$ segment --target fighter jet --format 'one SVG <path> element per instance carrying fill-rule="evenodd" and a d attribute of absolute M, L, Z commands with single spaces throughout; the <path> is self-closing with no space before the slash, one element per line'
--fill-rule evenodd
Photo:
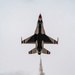
<path fill-rule="evenodd" d="M 30 44 L 28 43 L 33 44 L 35 44 L 35 48 L 31 50 L 27 53 L 32 54 L 38 53 L 40 55 L 42 53 L 46 54 L 50 54 L 51 52 L 44 48 L 44 44 L 58 44 L 58 37 L 57 40 L 54 39 L 50 37 L 45 34 L 45 31 L 43 26 L 42 15 L 40 14 L 38 18 L 37 25 L 36 29 L 34 34 L 26 39 L 22 40 L 22 37 L 21 40 L 21 44 L 28 44 L 26 43 Z"/>

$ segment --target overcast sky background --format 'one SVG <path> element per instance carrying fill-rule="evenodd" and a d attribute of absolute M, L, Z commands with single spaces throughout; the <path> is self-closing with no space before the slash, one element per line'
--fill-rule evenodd
<path fill-rule="evenodd" d="M 47 35 L 55 39 L 57 39 L 58 36 L 59 38 L 59 43 L 58 45 L 54 45 L 46 44 L 44 45 L 46 49 L 47 49 L 52 52 L 50 53 L 52 54 L 48 55 L 42 54 L 42 59 L 43 67 L 45 74 L 46 75 L 75 75 L 75 0 L 0 0 L 0 74 L 9 74 L 26 75 L 38 75 L 39 73 L 39 61 L 40 56 L 38 54 L 30 55 L 28 54 L 28 50 L 29 51 L 35 47 L 35 45 L 33 44 L 27 44 L 23 45 L 19 42 L 21 42 L 21 36 L 24 39 L 34 34 L 35 29 L 37 24 L 38 17 L 41 12 L 42 15 L 44 24 L 44 28 Z"/>

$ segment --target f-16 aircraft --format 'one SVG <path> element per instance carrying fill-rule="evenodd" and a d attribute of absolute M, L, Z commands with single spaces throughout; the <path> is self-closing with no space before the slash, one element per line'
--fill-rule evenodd
<path fill-rule="evenodd" d="M 36 44 L 35 48 L 29 51 L 29 54 L 33 54 L 38 53 L 40 55 L 42 53 L 46 54 L 50 54 L 50 50 L 49 52 L 48 50 L 44 48 L 44 44 L 58 44 L 58 37 L 57 40 L 55 40 L 52 38 L 46 35 L 45 32 L 43 25 L 43 23 L 41 13 L 38 18 L 37 25 L 35 32 L 33 35 L 26 39 L 22 40 L 22 37 L 21 40 L 21 44 L 25 44 L 29 43 L 32 44 Z"/>

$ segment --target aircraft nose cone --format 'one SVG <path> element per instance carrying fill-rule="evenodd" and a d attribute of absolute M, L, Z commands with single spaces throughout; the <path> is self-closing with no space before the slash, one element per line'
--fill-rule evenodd
<path fill-rule="evenodd" d="M 42 19 L 41 13 L 39 16 L 39 19 Z"/>

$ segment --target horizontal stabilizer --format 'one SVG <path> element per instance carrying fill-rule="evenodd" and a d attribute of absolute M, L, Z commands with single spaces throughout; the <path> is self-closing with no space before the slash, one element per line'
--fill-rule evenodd
<path fill-rule="evenodd" d="M 28 52 L 29 54 L 33 54 L 37 53 L 37 49 L 35 48 L 33 49 Z"/>
<path fill-rule="evenodd" d="M 42 49 L 42 53 L 46 54 L 50 54 L 50 51 L 49 51 L 44 48 Z"/>

